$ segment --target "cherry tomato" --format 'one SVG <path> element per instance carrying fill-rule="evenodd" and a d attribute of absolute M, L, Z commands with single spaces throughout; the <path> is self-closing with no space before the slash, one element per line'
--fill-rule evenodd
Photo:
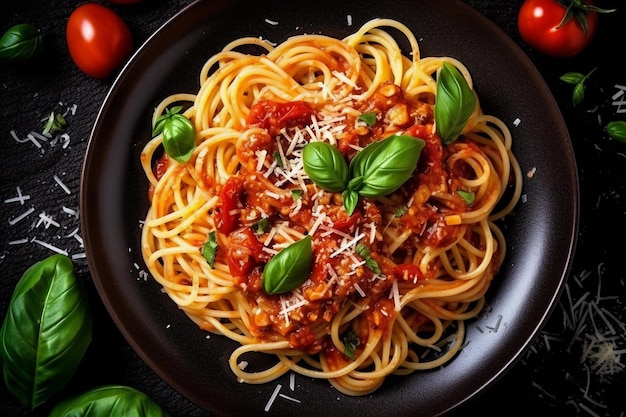
<path fill-rule="evenodd" d="M 220 219 L 217 226 L 219 231 L 223 233 L 230 233 L 238 226 L 238 216 L 232 212 L 244 206 L 242 200 L 244 191 L 243 184 L 243 180 L 237 177 L 230 177 L 226 182 L 221 190 L 220 189 L 219 197 L 222 203 Z"/>
<path fill-rule="evenodd" d="M 415 280 L 423 280 L 424 276 L 418 266 L 413 264 L 400 264 L 395 266 L 393 270 L 393 275 L 402 280 L 411 282 Z"/>
<path fill-rule="evenodd" d="M 263 243 L 258 240 L 251 228 L 246 226 L 233 232 L 230 237 L 230 243 L 227 249 L 227 259 L 231 275 L 238 277 L 247 277 L 255 266 L 263 262 L 267 262 L 269 258 L 268 254 L 263 249 Z"/>
<path fill-rule="evenodd" d="M 110 3 L 117 4 L 135 4 L 140 2 L 144 0 L 106 0 Z"/>
<path fill-rule="evenodd" d="M 114 12 L 105 6 L 93 3 L 87 3 L 79 6 L 73 11 L 68 20 L 66 31 L 66 39 L 70 55 L 77 66 L 85 73 L 95 78 L 105 78 L 121 67 L 130 56 L 133 50 L 133 40 L 131 32 L 125 22 Z"/>
<path fill-rule="evenodd" d="M 567 12 L 567 6 L 562 4 L 557 0 L 526 0 L 519 9 L 517 24 L 520 35 L 527 44 L 546 55 L 554 57 L 571 57 L 580 53 L 588 46 L 596 31 L 598 21 L 598 17 L 592 0 L 571 0 L 576 2 L 571 7 L 572 17 L 564 22 L 564 18 Z M 583 20 L 582 24 L 579 19 Z"/>
<path fill-rule="evenodd" d="M 304 102 L 300 101 L 281 103 L 269 100 L 263 100 L 253 105 L 247 118 L 248 125 L 256 125 L 268 130 L 273 135 L 277 135 L 283 127 L 289 127 L 300 124 L 309 123 L 313 110 Z"/>

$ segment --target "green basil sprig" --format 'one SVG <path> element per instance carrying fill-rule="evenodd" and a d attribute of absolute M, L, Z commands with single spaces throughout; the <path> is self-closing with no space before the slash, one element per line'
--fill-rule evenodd
<path fill-rule="evenodd" d="M 310 236 L 307 236 L 302 239 L 286 247 L 277 253 L 265 266 L 262 277 L 262 282 L 265 292 L 269 294 L 279 294 L 291 291 L 299 286 L 308 276 L 310 271 L 312 259 L 312 240 Z"/>
<path fill-rule="evenodd" d="M 61 390 L 74 374 L 92 339 L 92 315 L 85 291 L 80 281 L 76 278 L 71 260 L 65 255 L 55 254 L 33 265 L 27 269 L 15 287 L 5 319 L 0 330 L 0 355 L 5 383 L 9 391 L 31 410 L 43 403 Z"/>
<path fill-rule="evenodd" d="M 462 132 L 469 118 L 475 109 L 476 99 L 473 92 L 465 79 L 456 67 L 448 63 L 444 63 L 438 75 L 436 90 L 437 96 L 434 112 L 436 129 L 443 142 L 448 143 L 455 141 Z"/>
<path fill-rule="evenodd" d="M 584 99 L 585 95 L 586 86 L 585 85 L 586 82 L 597 69 L 597 67 L 588 72 L 585 76 L 581 73 L 577 72 L 568 72 L 562 75 L 559 79 L 569 84 L 574 85 L 572 96 L 572 103 L 574 107 L 578 105 Z"/>
<path fill-rule="evenodd" d="M 94 388 L 74 397 L 59 402 L 51 411 L 48 417 L 68 417 L 72 416 L 109 417 L 119 416 L 130 417 L 169 417 L 169 414 L 165 411 L 153 400 L 144 393 L 136 389 L 127 386 L 119 385 L 106 385 Z"/>
<path fill-rule="evenodd" d="M 166 113 L 158 117 L 155 121 L 152 134 L 154 136 L 163 133 L 163 145 L 167 154 L 179 163 L 186 163 L 190 158 L 196 146 L 195 128 L 189 119 L 180 113 L 182 106 L 174 106 L 176 107 L 166 109 Z"/>
<path fill-rule="evenodd" d="M 416 168 L 422 148 L 426 145 L 424 140 L 407 135 L 392 135 L 380 141 L 376 141 L 367 146 L 354 157 L 349 166 L 337 148 L 325 142 L 311 142 L 304 147 L 303 154 L 303 162 L 305 171 L 311 180 L 321 188 L 331 192 L 342 192 L 344 207 L 348 214 L 352 214 L 358 202 L 359 195 L 367 198 L 387 195 L 395 191 L 406 182 Z"/>
<path fill-rule="evenodd" d="M 44 37 L 35 26 L 27 23 L 22 23 L 9 28 L 0 39 L 0 61 L 23 61 L 37 56 L 41 51 L 43 47 L 43 41 Z"/>

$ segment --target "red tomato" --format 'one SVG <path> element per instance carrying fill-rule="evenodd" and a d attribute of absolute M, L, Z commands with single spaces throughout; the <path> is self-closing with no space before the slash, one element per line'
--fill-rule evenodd
<path fill-rule="evenodd" d="M 402 280 L 411 282 L 415 280 L 423 280 L 424 276 L 418 266 L 413 264 L 400 264 L 395 266 L 393 270 L 393 275 Z"/>
<path fill-rule="evenodd" d="M 243 207 L 242 199 L 244 190 L 243 185 L 243 180 L 237 177 L 230 177 L 226 182 L 221 190 L 220 189 L 219 197 L 222 203 L 220 219 L 217 226 L 218 230 L 223 233 L 231 233 L 238 224 L 238 215 L 231 213 L 237 209 Z"/>
<path fill-rule="evenodd" d="M 586 48 L 595 34 L 598 21 L 597 13 L 586 6 L 593 6 L 593 0 L 580 0 L 580 5 L 572 5 L 573 17 L 562 24 L 565 15 L 568 7 L 555 0 L 526 0 L 519 9 L 517 24 L 520 35 L 527 44 L 546 55 L 554 57 L 571 57 L 580 53 Z M 582 19 L 586 20 L 586 29 L 577 19 L 576 14 Z"/>
<path fill-rule="evenodd" d="M 268 130 L 270 134 L 277 135 L 283 127 L 289 127 L 300 124 L 310 123 L 313 110 L 305 103 L 300 101 L 281 103 L 269 100 L 263 100 L 253 105 L 247 118 L 248 125 L 256 125 Z"/>
<path fill-rule="evenodd" d="M 131 32 L 125 22 L 115 13 L 105 6 L 93 3 L 87 3 L 79 6 L 73 11 L 68 20 L 66 31 L 66 39 L 70 55 L 77 66 L 85 73 L 95 78 L 105 78 L 121 67 L 130 56 L 133 50 L 133 40 Z"/>
<path fill-rule="evenodd" d="M 230 237 L 230 243 L 227 249 L 227 259 L 230 271 L 232 276 L 246 278 L 255 266 L 262 262 L 267 262 L 269 258 L 267 253 L 263 251 L 263 243 L 259 241 L 250 227 L 244 227 L 233 232 Z"/>

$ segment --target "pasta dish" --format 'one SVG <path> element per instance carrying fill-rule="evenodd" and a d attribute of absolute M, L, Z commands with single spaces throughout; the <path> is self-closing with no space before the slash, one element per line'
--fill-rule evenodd
<path fill-rule="evenodd" d="M 255 37 L 237 39 L 206 61 L 200 72 L 198 91 L 170 95 L 157 105 L 153 115 L 154 137 L 145 145 L 140 159 L 148 181 L 150 205 L 142 230 L 142 256 L 153 278 L 200 329 L 228 337 L 239 344 L 230 357 L 230 368 L 240 382 L 257 384 L 269 382 L 288 372 L 325 379 L 344 394 L 356 396 L 373 393 L 388 376 L 436 368 L 453 359 L 463 346 L 466 321 L 477 316 L 485 306 L 485 294 L 506 256 L 506 240 L 496 222 L 512 212 L 520 196 L 522 175 L 511 149 L 512 137 L 504 121 L 483 112 L 467 68 L 454 57 L 421 57 L 416 36 L 399 21 L 375 18 L 342 40 L 318 34 L 296 35 L 277 45 Z M 272 361 L 258 361 L 259 353 L 268 354 Z M 404 54 L 401 44 L 411 49 Z"/>

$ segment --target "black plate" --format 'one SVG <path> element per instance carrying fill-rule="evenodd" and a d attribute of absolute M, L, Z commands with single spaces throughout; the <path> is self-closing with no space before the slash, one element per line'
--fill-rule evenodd
<path fill-rule="evenodd" d="M 83 168 L 80 203 L 82 227 L 90 269 L 101 298 L 118 327 L 139 355 L 170 385 L 199 406 L 219 416 L 245 415 L 312 416 L 322 412 L 327 416 L 393 416 L 438 415 L 453 408 L 490 385 L 512 365 L 537 334 L 554 307 L 569 269 L 577 232 L 579 195 L 576 166 L 570 139 L 555 101 L 536 68 L 509 37 L 474 9 L 459 1 L 396 0 L 392 3 L 375 0 L 322 1 L 300 0 L 292 2 L 258 2 L 250 3 L 202 1 L 188 6 L 156 32 L 138 51 L 115 82 L 102 107 L 93 130 Z M 244 36 L 260 36 L 277 43 L 294 34 L 320 33 L 343 38 L 374 17 L 387 17 L 402 21 L 412 29 L 418 38 L 423 56 L 448 55 L 460 59 L 470 70 L 484 109 L 504 120 L 514 135 L 514 151 L 520 161 L 524 177 L 523 200 L 504 223 L 509 250 L 504 266 L 488 294 L 488 307 L 479 318 L 468 323 L 466 347 L 450 364 L 437 370 L 388 379 L 376 393 L 363 397 L 348 397 L 337 392 L 325 381 L 296 376 L 296 389 L 291 392 L 287 375 L 276 382 L 282 385 L 281 392 L 301 402 L 297 403 L 278 396 L 268 412 L 263 411 L 277 384 L 247 385 L 238 383 L 226 363 L 236 343 L 215 335 L 209 337 L 187 318 L 150 278 L 144 282 L 136 268 L 144 269 L 140 251 L 140 223 L 148 208 L 147 183 L 139 165 L 139 153 L 150 136 L 150 117 L 154 107 L 164 96 L 176 92 L 197 92 L 201 65 L 229 41 Z"/>

